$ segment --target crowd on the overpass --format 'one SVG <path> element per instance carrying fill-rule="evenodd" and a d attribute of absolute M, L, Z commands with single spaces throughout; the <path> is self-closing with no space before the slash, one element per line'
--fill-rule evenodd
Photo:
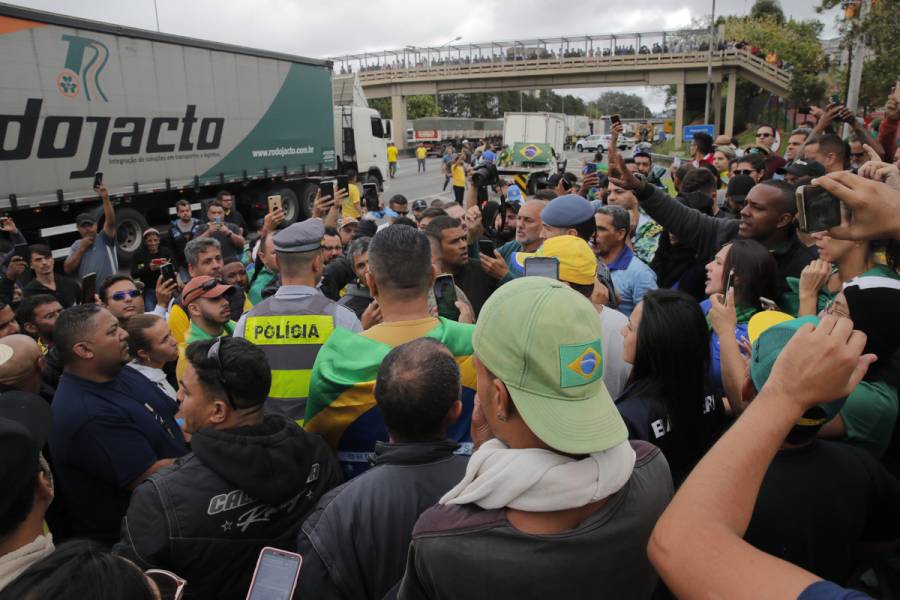
<path fill-rule="evenodd" d="M 335 60 L 340 63 L 340 74 L 426 68 L 523 61 L 601 58 L 616 56 L 675 54 L 690 52 L 707 52 L 710 44 L 706 40 L 676 39 L 669 41 L 638 45 L 632 44 L 600 48 L 580 48 L 560 47 L 560 51 L 520 46 L 510 46 L 505 53 L 494 52 L 485 56 L 477 47 L 463 47 L 449 49 L 447 57 L 440 53 L 435 57 L 422 56 L 424 49 L 416 58 L 406 59 L 410 52 L 389 53 L 393 60 L 373 54 L 367 59 L 356 59 L 352 61 Z M 718 41 L 715 50 L 721 52 L 730 49 L 742 50 L 780 68 L 791 69 L 790 65 L 784 63 L 777 54 L 741 41 Z M 463 57 L 462 51 L 470 53 Z M 450 52 L 458 54 L 453 56 Z"/>

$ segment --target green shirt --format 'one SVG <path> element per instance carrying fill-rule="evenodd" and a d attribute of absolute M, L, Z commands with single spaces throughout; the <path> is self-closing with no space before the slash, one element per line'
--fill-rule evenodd
<path fill-rule="evenodd" d="M 871 382 L 863 381 L 853 390 L 840 411 L 846 430 L 845 440 L 868 450 L 879 458 L 883 455 L 891 441 L 898 414 L 898 396 L 897 389 L 884 382 Z"/>
<path fill-rule="evenodd" d="M 207 333 L 195 324 L 192 321 L 191 323 L 186 340 L 186 344 L 190 344 L 197 341 L 212 339 L 219 336 L 214 336 Z M 236 323 L 234 321 L 230 321 L 223 326 L 223 332 L 219 335 L 231 336 L 234 331 Z"/>
<path fill-rule="evenodd" d="M 262 292 L 265 287 L 276 278 L 276 275 L 267 268 L 268 267 L 263 266 L 256 278 L 251 285 L 248 294 L 249 301 L 254 305 L 258 304 L 262 299 Z"/>
<path fill-rule="evenodd" d="M 799 278 L 795 277 L 787 277 L 786 280 L 789 290 L 784 293 L 779 304 L 784 311 L 796 316 L 799 311 Z M 900 279 L 900 276 L 889 267 L 885 265 L 877 265 L 858 276 L 877 276 L 886 277 L 894 279 Z M 828 302 L 832 301 L 836 295 L 828 290 L 826 285 L 819 293 L 817 300 L 817 314 L 823 310 Z"/>

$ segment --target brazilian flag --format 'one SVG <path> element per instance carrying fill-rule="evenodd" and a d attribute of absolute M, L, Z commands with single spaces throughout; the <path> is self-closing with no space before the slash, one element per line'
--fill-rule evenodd
<path fill-rule="evenodd" d="M 304 426 L 308 431 L 320 434 L 336 452 L 347 480 L 369 469 L 369 459 L 377 441 L 388 441 L 388 434 L 383 417 L 373 395 L 374 386 L 380 364 L 392 347 L 343 328 L 336 328 L 319 352 L 312 373 Z M 475 326 L 439 318 L 439 323 L 425 335 L 446 345 L 459 365 L 461 374 L 463 411 L 459 419 L 448 431 L 448 438 L 461 444 L 461 450 L 469 454 L 472 449 L 470 428 L 476 383 L 475 371 L 472 361 L 472 334 Z"/>

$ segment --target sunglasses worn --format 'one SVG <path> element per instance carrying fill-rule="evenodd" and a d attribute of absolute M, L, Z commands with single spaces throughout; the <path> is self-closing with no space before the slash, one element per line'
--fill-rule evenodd
<path fill-rule="evenodd" d="M 756 137 L 772 137 L 772 134 L 770 133 L 758 133 L 757 132 Z"/>
<path fill-rule="evenodd" d="M 742 170 L 736 170 L 734 171 L 735 175 L 745 175 L 750 176 L 756 173 L 756 171 L 751 169 L 744 169 Z"/>
<path fill-rule="evenodd" d="M 154 582 L 158 589 L 162 600 L 181 600 L 183 596 L 184 591 L 187 581 L 184 579 L 169 571 L 157 569 L 144 570 L 144 574 L 147 578 Z"/>
<path fill-rule="evenodd" d="M 142 291 L 135 289 L 132 290 L 116 292 L 111 295 L 111 299 L 118 301 L 122 301 L 128 298 L 136 298 L 142 295 Z"/>
<path fill-rule="evenodd" d="M 850 152 L 851 156 L 856 157 L 861 157 L 865 156 L 865 152 Z"/>

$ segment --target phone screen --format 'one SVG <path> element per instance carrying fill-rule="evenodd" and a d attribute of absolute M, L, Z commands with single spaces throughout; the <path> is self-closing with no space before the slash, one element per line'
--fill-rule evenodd
<path fill-rule="evenodd" d="M 616 114 L 610 116 L 610 120 L 612 124 L 618 124 L 621 122 L 620 115 Z"/>
<path fill-rule="evenodd" d="M 93 187 L 96 188 L 103 184 L 103 173 L 98 171 L 95 175 L 94 179 L 94 183 Z"/>
<path fill-rule="evenodd" d="M 436 278 L 434 285 L 434 293 L 439 315 L 442 317 L 453 320 L 458 320 L 460 315 L 459 309 L 455 305 L 457 300 L 454 282 L 452 275 L 441 275 Z"/>
<path fill-rule="evenodd" d="M 28 244 L 17 244 L 14 248 L 14 252 L 15 256 L 19 256 L 27 263 L 30 257 L 30 250 Z"/>
<path fill-rule="evenodd" d="M 490 240 L 482 239 L 478 241 L 479 248 L 479 252 L 493 258 L 494 257 L 495 247 L 494 243 Z"/>
<path fill-rule="evenodd" d="M 280 209 L 282 209 L 282 195 L 271 195 L 267 197 L 268 204 L 268 208 L 270 213 Z"/>
<path fill-rule="evenodd" d="M 525 260 L 525 264 L 524 273 L 526 277 L 533 276 L 541 276 L 559 280 L 559 260 L 555 257 L 530 257 Z"/>
<path fill-rule="evenodd" d="M 335 194 L 335 190 L 336 180 L 331 179 L 319 182 L 319 192 L 321 198 L 326 196 L 333 197 Z"/>
<path fill-rule="evenodd" d="M 81 281 L 82 295 L 81 300 L 82 304 L 90 304 L 95 302 L 97 273 L 89 273 L 83 277 Z"/>
<path fill-rule="evenodd" d="M 290 600 L 294 591 L 302 562 L 302 557 L 297 554 L 270 548 L 262 548 L 247 598 L 249 600 Z"/>
<path fill-rule="evenodd" d="M 820 186 L 807 185 L 797 188 L 798 216 L 801 232 L 812 232 L 825 231 L 841 224 L 841 212 L 840 201 Z"/>
<path fill-rule="evenodd" d="M 338 175 L 336 180 L 337 182 L 337 188 L 344 190 L 347 193 L 349 189 L 349 178 L 345 175 Z"/>

